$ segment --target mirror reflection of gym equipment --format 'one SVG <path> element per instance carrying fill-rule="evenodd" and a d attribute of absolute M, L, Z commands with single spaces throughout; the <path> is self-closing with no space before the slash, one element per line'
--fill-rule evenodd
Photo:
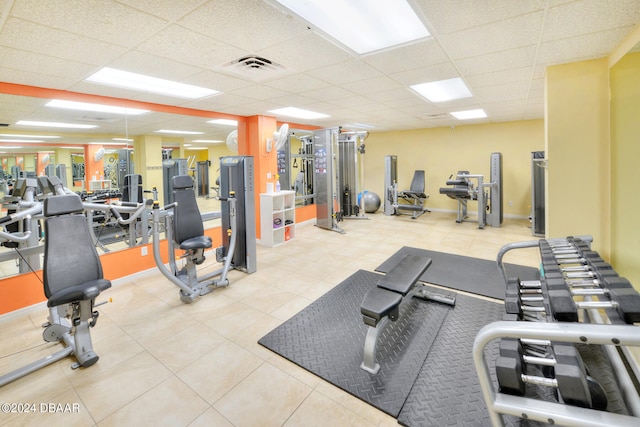
<path fill-rule="evenodd" d="M 477 216 L 478 228 L 482 229 L 487 225 L 494 227 L 500 227 L 503 221 L 502 168 L 502 157 L 501 153 L 492 153 L 490 160 L 490 181 L 485 183 L 483 174 L 470 174 L 469 171 L 458 171 L 455 179 L 451 179 L 453 175 L 446 182 L 447 187 L 440 188 L 439 192 L 457 201 L 458 203 L 457 217 L 456 222 L 461 223 L 464 221 L 468 221 L 467 206 L 468 201 L 477 201 L 478 207 L 478 212 Z M 476 184 L 472 183 L 475 178 Z"/>
<path fill-rule="evenodd" d="M 344 219 L 366 219 L 364 205 L 364 197 L 357 197 L 362 191 L 362 184 L 363 178 L 359 177 L 363 170 L 359 165 L 358 158 L 362 163 L 365 150 L 364 142 L 369 132 L 345 132 L 340 127 L 314 131 L 315 180 L 316 184 L 316 226 L 342 233 L 346 232 L 337 224 Z"/>
<path fill-rule="evenodd" d="M 430 212 L 424 205 L 425 201 L 430 197 L 425 192 L 425 170 L 415 170 L 409 190 L 398 190 L 397 169 L 397 156 L 393 155 L 389 155 L 385 157 L 385 173 L 384 188 L 385 186 L 384 211 L 385 215 L 402 215 L 404 210 L 412 214 L 412 219 L 416 219 L 426 212 Z"/>

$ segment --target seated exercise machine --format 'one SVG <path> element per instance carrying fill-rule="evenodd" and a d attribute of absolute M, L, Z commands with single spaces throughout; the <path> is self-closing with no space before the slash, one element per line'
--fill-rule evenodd
<path fill-rule="evenodd" d="M 490 169 L 491 173 L 489 182 L 484 182 L 484 176 L 481 174 L 470 174 L 469 171 L 459 171 L 456 175 L 456 179 L 450 179 L 445 182 L 448 187 L 443 187 L 439 189 L 440 193 L 458 201 L 458 213 L 456 222 L 460 223 L 467 220 L 467 201 L 477 201 L 478 207 L 478 228 L 482 229 L 487 225 L 494 227 L 500 227 L 503 220 L 503 215 L 502 208 L 503 204 L 502 185 L 502 157 L 501 153 L 491 153 Z M 473 179 L 477 180 L 477 185 L 474 186 Z"/>
<path fill-rule="evenodd" d="M 489 324 L 480 330 L 474 341 L 473 356 L 481 387 L 493 425 L 505 425 L 504 416 L 519 417 L 528 423 L 536 421 L 552 425 L 588 426 L 605 425 L 625 426 L 640 425 L 640 395 L 637 386 L 640 375 L 640 366 L 631 347 L 640 348 L 640 335 L 637 324 L 640 320 L 640 295 L 627 279 L 619 276 L 612 267 L 591 249 L 591 236 L 570 237 L 512 243 L 502 247 L 497 256 L 498 267 L 506 283 L 505 312 L 502 321 Z M 504 268 L 503 258 L 509 250 L 539 247 L 541 259 L 541 279 L 533 281 L 521 281 L 516 277 L 508 277 Z M 488 363 L 485 347 L 494 339 L 500 342 L 494 366 Z M 551 394 L 543 392 L 545 387 L 553 390 Z"/>
<path fill-rule="evenodd" d="M 409 190 L 398 190 L 397 175 L 397 156 L 391 155 L 385 157 L 385 190 L 384 211 L 385 215 L 400 215 L 404 211 L 408 211 L 412 213 L 412 219 L 416 219 L 426 212 L 430 212 L 424 205 L 425 201 L 430 197 L 425 192 L 425 170 L 415 170 L 411 185 Z M 404 200 L 404 203 L 399 202 Z"/>
<path fill-rule="evenodd" d="M 402 301 L 414 297 L 455 306 L 455 298 L 429 291 L 422 285 L 415 286 L 422 275 L 431 264 L 431 259 L 427 257 L 418 255 L 407 255 L 369 290 L 365 295 L 361 304 L 361 312 L 364 322 L 369 328 L 365 339 L 363 361 L 360 367 L 371 374 L 377 374 L 380 368 L 376 358 L 376 352 L 379 338 L 390 320 L 395 322 L 399 316 L 399 308 Z"/>
<path fill-rule="evenodd" d="M 179 288 L 180 300 L 185 303 L 190 303 L 200 296 L 212 292 L 215 288 L 229 285 L 228 272 L 232 269 L 238 269 L 250 274 L 256 271 L 255 215 L 253 189 L 253 157 L 231 156 L 221 158 L 221 180 L 220 191 L 222 227 L 222 246 L 216 248 L 216 261 L 224 263 L 221 268 L 199 278 L 197 269 L 205 260 L 205 250 L 212 248 L 212 239 L 204 234 L 203 219 L 198 208 L 192 178 L 186 174 L 172 177 L 173 198 L 174 202 L 162 208 L 156 203 L 152 212 L 153 253 L 156 265 L 163 275 Z M 160 227 L 163 221 L 168 245 L 169 270 L 164 264 L 160 252 Z M 175 253 L 177 249 L 184 251 L 180 257 L 184 260 L 183 268 L 178 268 Z"/>
<path fill-rule="evenodd" d="M 43 279 L 44 291 L 49 309 L 49 320 L 43 333 L 43 339 L 48 342 L 61 342 L 67 346 L 62 350 L 10 373 L 0 377 L 0 387 L 71 355 L 78 359 L 71 368 L 88 367 L 96 363 L 99 357 L 93 350 L 89 328 L 95 326 L 98 316 L 95 299 L 101 292 L 111 287 L 110 281 L 104 279 L 100 260 L 89 233 L 87 222 L 83 214 L 84 209 L 80 196 L 73 194 L 50 196 L 44 200 L 45 236 Z M 26 211 L 1 219 L 4 224 L 25 218 Z M 8 233 L 0 232 L 0 238 L 13 239 Z"/>

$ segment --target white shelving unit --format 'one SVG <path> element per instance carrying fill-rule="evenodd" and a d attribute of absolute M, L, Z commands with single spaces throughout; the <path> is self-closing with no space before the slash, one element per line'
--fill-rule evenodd
<path fill-rule="evenodd" d="M 272 193 L 260 193 L 260 215 L 261 237 L 260 242 L 262 245 L 271 247 L 279 245 L 291 240 L 295 237 L 295 191 L 281 191 Z"/>

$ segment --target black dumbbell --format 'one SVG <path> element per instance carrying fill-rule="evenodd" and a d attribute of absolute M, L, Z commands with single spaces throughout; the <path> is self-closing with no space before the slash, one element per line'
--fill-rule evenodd
<path fill-rule="evenodd" d="M 496 373 L 500 392 L 522 396 L 525 392 L 527 383 L 557 388 L 560 396 L 565 403 L 576 406 L 605 410 L 607 405 L 606 395 L 597 381 L 587 375 L 586 369 L 579 354 L 573 345 L 554 343 L 552 347 L 555 358 L 545 358 L 523 355 L 522 345 L 519 340 L 510 338 L 502 338 L 500 345 L 500 353 L 496 363 Z M 526 363 L 540 365 L 544 367 L 553 367 L 554 378 L 534 376 L 526 374 Z"/>

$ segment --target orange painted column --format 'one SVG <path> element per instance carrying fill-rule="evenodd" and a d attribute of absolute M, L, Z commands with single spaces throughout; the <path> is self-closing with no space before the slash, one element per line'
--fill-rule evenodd
<path fill-rule="evenodd" d="M 238 124 L 238 153 L 241 155 L 253 156 L 254 160 L 254 184 L 256 215 L 256 237 L 260 239 L 260 201 L 259 194 L 266 192 L 267 182 L 275 183 L 275 176 L 277 172 L 277 153 L 275 149 L 267 152 L 266 142 L 268 138 L 272 138 L 274 133 L 277 129 L 276 117 L 262 116 L 252 116 L 247 118 L 244 122 Z"/>

